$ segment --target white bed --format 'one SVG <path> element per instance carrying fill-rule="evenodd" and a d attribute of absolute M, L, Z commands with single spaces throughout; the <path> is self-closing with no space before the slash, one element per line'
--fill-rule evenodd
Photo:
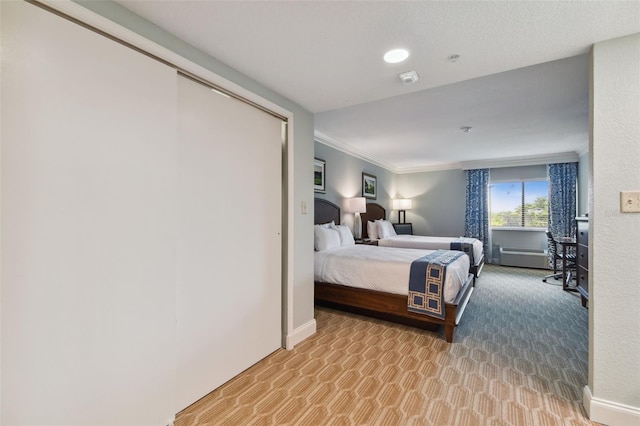
<path fill-rule="evenodd" d="M 381 205 L 374 203 L 366 203 L 367 212 L 362 214 L 362 232 L 363 238 L 367 238 L 373 240 L 377 240 L 378 246 L 387 247 L 432 250 L 442 249 L 445 250 L 452 250 L 451 244 L 457 242 L 458 238 L 454 237 L 445 237 L 410 235 L 396 235 L 392 224 L 386 220 L 386 210 Z M 481 240 L 475 239 L 465 238 L 465 245 L 471 241 L 473 259 L 471 259 L 470 271 L 475 278 L 479 277 L 484 264 L 483 244 Z M 378 223 L 383 221 L 387 226 L 388 232 L 379 233 L 376 229 L 381 228 L 378 226 L 371 226 Z M 376 235 L 371 235 L 372 229 Z"/>
<path fill-rule="evenodd" d="M 439 249 L 446 250 L 450 250 L 451 243 L 456 241 L 458 238 L 450 237 L 442 237 L 411 235 L 396 235 L 385 238 L 378 239 L 378 246 L 385 247 L 405 248 L 414 249 L 424 249 L 435 250 Z M 472 244 L 473 248 L 473 253 L 474 259 L 482 259 L 483 255 L 483 243 L 479 240 L 475 239 Z"/>
<path fill-rule="evenodd" d="M 433 250 L 426 250 L 387 248 L 368 245 L 352 245 L 321 251 L 315 251 L 314 280 L 318 282 L 346 285 L 354 287 L 403 295 L 408 295 L 409 276 L 410 268 L 413 261 L 433 252 Z M 467 280 L 470 263 L 468 256 L 461 256 L 448 266 L 446 271 L 444 291 L 445 302 L 452 303 Z"/>
<path fill-rule="evenodd" d="M 474 277 L 469 271 L 470 260 L 468 256 L 461 256 L 447 266 L 444 288 L 445 318 L 439 318 L 408 310 L 409 275 L 413 261 L 432 252 L 425 250 L 389 248 L 355 244 L 349 230 L 340 225 L 340 207 L 331 202 L 316 198 L 314 203 L 315 213 L 314 222 L 317 226 L 314 231 L 315 260 L 314 299 L 317 304 L 434 331 L 440 326 L 444 327 L 446 342 L 452 342 L 455 328 L 462 316 L 473 291 Z M 321 230 L 327 227 L 334 230 Z"/>

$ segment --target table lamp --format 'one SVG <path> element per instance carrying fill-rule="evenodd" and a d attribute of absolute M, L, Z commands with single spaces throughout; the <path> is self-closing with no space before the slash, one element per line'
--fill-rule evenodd
<path fill-rule="evenodd" d="M 406 223 L 406 210 L 412 209 L 412 199 L 392 199 L 392 206 L 394 210 L 398 210 L 398 223 Z M 401 219 L 401 212 L 402 214 L 402 222 Z"/>
<path fill-rule="evenodd" d="M 366 201 L 364 197 L 355 197 L 346 200 L 346 211 L 350 213 L 354 213 L 354 239 L 361 239 L 362 233 L 362 224 L 361 220 L 360 213 L 366 213 Z"/>

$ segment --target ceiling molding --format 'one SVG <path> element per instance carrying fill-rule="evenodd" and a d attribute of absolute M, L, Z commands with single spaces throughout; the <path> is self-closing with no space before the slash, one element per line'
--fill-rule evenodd
<path fill-rule="evenodd" d="M 487 159 L 443 164 L 401 168 L 392 166 L 346 144 L 342 143 L 327 135 L 316 130 L 313 135 L 316 141 L 349 155 L 383 168 L 396 174 L 405 174 L 429 172 L 449 170 L 464 170 L 486 168 L 514 167 L 567 162 L 578 162 L 583 150 L 579 152 L 568 152 L 551 154 L 528 156 L 524 156 L 496 159 Z"/>
<path fill-rule="evenodd" d="M 406 174 L 415 173 L 430 172 L 448 170 L 457 170 L 462 168 L 461 163 L 458 162 L 454 163 L 449 163 L 434 165 L 422 166 L 414 167 L 398 168 L 395 174 Z"/>
<path fill-rule="evenodd" d="M 589 150 L 589 144 L 585 144 L 585 146 L 584 146 L 578 150 L 576 152 L 579 157 L 584 156 L 582 155 L 588 154 Z"/>
<path fill-rule="evenodd" d="M 506 167 L 525 166 L 555 163 L 574 162 L 578 162 L 579 158 L 577 152 L 567 152 L 563 153 L 516 157 L 497 159 L 477 160 L 473 161 L 461 162 L 461 166 L 463 170 L 486 168 L 497 168 Z"/>
<path fill-rule="evenodd" d="M 349 155 L 383 168 L 397 174 L 398 172 L 397 168 L 389 164 L 375 158 L 349 145 L 342 143 L 323 133 L 316 130 L 314 133 L 314 139 L 318 142 L 340 151 Z"/>

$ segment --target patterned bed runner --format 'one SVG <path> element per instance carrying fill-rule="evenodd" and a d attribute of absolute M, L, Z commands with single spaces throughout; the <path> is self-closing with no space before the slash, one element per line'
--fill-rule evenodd
<path fill-rule="evenodd" d="M 450 250 L 461 251 L 468 254 L 470 261 L 471 266 L 475 265 L 473 243 L 477 240 L 474 238 L 460 237 L 450 243 Z"/>
<path fill-rule="evenodd" d="M 408 310 L 412 312 L 428 315 L 436 318 L 445 319 L 445 312 L 444 289 L 446 273 L 446 267 L 464 254 L 460 251 L 437 250 L 432 253 L 416 260 L 412 262 L 410 271 L 408 301 Z"/>

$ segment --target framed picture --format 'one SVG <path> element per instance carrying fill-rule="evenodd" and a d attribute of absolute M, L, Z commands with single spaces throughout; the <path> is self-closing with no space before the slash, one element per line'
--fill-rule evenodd
<path fill-rule="evenodd" d="M 366 198 L 373 199 L 377 198 L 377 177 L 363 172 L 362 175 L 362 196 Z"/>
<path fill-rule="evenodd" d="M 314 158 L 314 191 L 316 192 L 325 193 L 325 169 L 326 163 L 323 159 Z"/>

